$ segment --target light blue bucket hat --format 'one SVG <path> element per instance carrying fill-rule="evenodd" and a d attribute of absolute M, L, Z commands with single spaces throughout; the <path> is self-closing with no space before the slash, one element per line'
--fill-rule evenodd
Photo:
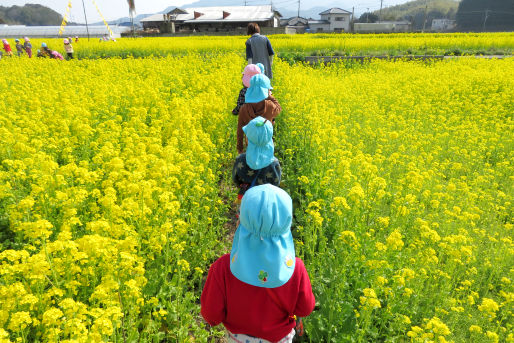
<path fill-rule="evenodd" d="M 292 201 L 289 195 L 283 190 L 270 184 L 266 184 L 253 187 L 246 192 L 242 200 L 240 214 L 240 224 L 235 234 L 230 259 L 230 269 L 233 275 L 242 282 L 258 287 L 269 288 L 280 287 L 289 281 L 295 269 L 295 252 L 292 234 L 290 229 L 292 220 Z"/>
<path fill-rule="evenodd" d="M 246 161 L 249 167 L 255 170 L 264 168 L 271 164 L 275 159 L 274 155 L 273 130 L 273 126 L 271 122 L 260 116 L 255 118 L 242 128 L 248 139 L 248 146 L 246 152 Z"/>
<path fill-rule="evenodd" d="M 258 74 L 251 77 L 250 82 L 250 86 L 247 91 L 245 95 L 245 103 L 257 103 L 266 99 L 269 95 L 269 90 L 272 89 L 271 84 L 269 79 L 266 75 L 262 74 Z"/>

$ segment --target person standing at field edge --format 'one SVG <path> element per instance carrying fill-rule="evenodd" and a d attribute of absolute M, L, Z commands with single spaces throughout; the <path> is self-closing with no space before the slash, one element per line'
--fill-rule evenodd
<path fill-rule="evenodd" d="M 17 54 L 18 58 L 19 56 L 20 58 L 23 53 L 23 45 L 21 44 L 19 39 L 15 39 Z"/>
<path fill-rule="evenodd" d="M 212 327 L 223 323 L 227 331 L 228 342 L 246 342 L 265 343 L 274 342 L 287 343 L 292 341 L 295 334 L 296 316 L 308 316 L 314 309 L 315 299 L 307 271 L 302 260 L 296 257 L 293 239 L 290 228 L 292 221 L 292 200 L 284 190 L 269 184 L 254 187 L 248 190 L 242 200 L 240 222 L 234 237 L 231 253 L 223 255 L 210 267 L 201 297 L 201 314 Z"/>
<path fill-rule="evenodd" d="M 264 66 L 266 76 L 270 79 L 273 79 L 272 66 L 274 51 L 271 44 L 269 40 L 266 36 L 260 35 L 260 26 L 256 23 L 249 23 L 247 27 L 247 34 L 251 36 L 246 42 L 246 59 L 248 60 L 248 64 L 253 64 L 262 63 Z"/>
<path fill-rule="evenodd" d="M 64 48 L 66 52 L 68 59 L 73 59 L 73 51 L 74 53 L 73 47 L 71 43 L 71 39 L 64 39 Z"/>
<path fill-rule="evenodd" d="M 2 39 L 3 47 L 3 48 L 5 52 L 6 56 L 12 57 L 12 50 L 10 45 L 6 39 Z"/>
<path fill-rule="evenodd" d="M 253 119 L 260 116 L 269 121 L 273 124 L 276 116 L 277 117 L 282 109 L 279 103 L 271 94 L 271 89 L 272 89 L 269 78 L 263 74 L 256 74 L 250 80 L 250 86 L 246 92 L 245 97 L 245 102 L 241 107 L 239 111 L 237 133 L 237 150 L 239 154 L 244 153 L 244 134 L 242 128 L 248 124 Z"/>
<path fill-rule="evenodd" d="M 30 39 L 28 37 L 24 37 L 24 42 L 23 47 L 29 58 L 33 57 L 32 56 L 32 44 L 30 43 Z"/>

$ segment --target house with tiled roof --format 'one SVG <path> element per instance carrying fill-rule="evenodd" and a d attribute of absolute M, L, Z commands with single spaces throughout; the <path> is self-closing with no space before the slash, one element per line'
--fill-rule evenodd
<path fill-rule="evenodd" d="M 350 32 L 350 24 L 352 13 L 340 8 L 334 7 L 320 13 L 318 14 L 321 16 L 320 20 L 309 20 L 308 24 L 310 32 L 314 33 L 321 32 Z"/>
<path fill-rule="evenodd" d="M 313 33 L 346 32 L 350 32 L 350 24 L 352 17 L 352 13 L 340 8 L 331 8 L 320 13 L 320 19 L 316 19 L 310 18 L 308 19 L 300 17 L 294 17 L 287 19 L 281 19 L 281 25 L 286 27 L 286 32 L 294 32 L 299 33 L 308 32 Z"/>

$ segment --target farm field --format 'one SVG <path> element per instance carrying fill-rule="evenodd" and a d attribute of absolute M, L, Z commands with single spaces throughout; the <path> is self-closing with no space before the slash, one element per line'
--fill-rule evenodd
<path fill-rule="evenodd" d="M 346 55 L 350 56 L 361 55 L 478 55 L 512 55 L 514 47 L 514 33 L 482 33 L 408 34 L 320 34 L 298 35 L 272 35 L 273 46 L 279 57 L 289 60 L 302 60 L 305 56 L 316 55 Z M 81 38 L 79 42 L 74 44 L 75 51 L 78 58 L 136 57 L 159 57 L 171 55 L 182 55 L 194 52 L 211 54 L 233 52 L 243 55 L 243 49 L 247 36 L 219 37 L 221 36 L 197 36 L 195 37 L 156 38 L 132 39 L 128 38 L 113 42 L 100 42 L 97 38 L 93 38 L 89 41 L 85 38 Z M 34 47 L 39 47 L 44 40 L 51 48 L 64 52 L 62 39 L 33 39 Z"/>
<path fill-rule="evenodd" d="M 235 156 L 236 117 L 230 114 L 241 86 L 240 77 L 244 62 L 240 51 L 244 37 L 222 38 L 228 49 L 220 51 L 212 37 L 203 39 L 204 51 L 171 39 L 163 40 L 175 52 L 188 52 L 182 56 L 151 57 L 157 44 L 135 46 L 131 40 L 91 44 L 88 57 L 101 57 L 105 52 L 117 57 L 139 50 L 144 58 L 85 59 L 67 62 L 41 59 L 1 59 L 0 66 L 9 72 L 0 90 L 0 136 L 0 342 L 209 342 L 224 336 L 223 328 L 208 328 L 199 315 L 199 298 L 204 277 L 211 263 L 230 248 L 230 207 L 237 191 L 226 188 Z M 312 67 L 275 60 L 273 89 L 284 110 L 275 124 L 275 148 L 284 170 L 282 187 L 293 197 L 295 214 L 293 228 L 297 253 L 305 262 L 317 301 L 317 309 L 304 321 L 310 342 L 513 342 L 514 276 L 513 210 L 514 192 L 514 60 L 455 60 L 431 63 L 378 61 L 349 67 L 342 64 Z M 273 47 L 278 51 L 282 43 L 279 36 Z M 468 37 L 468 47 L 477 41 Z M 377 38 L 376 45 L 388 44 Z"/>

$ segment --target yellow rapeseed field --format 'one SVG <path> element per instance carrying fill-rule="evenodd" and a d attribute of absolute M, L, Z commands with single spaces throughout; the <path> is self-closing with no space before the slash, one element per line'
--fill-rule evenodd
<path fill-rule="evenodd" d="M 214 258 L 221 252 L 220 239 L 226 208 L 219 195 L 218 179 L 223 171 L 219 166 L 232 156 L 232 136 L 227 118 L 239 82 L 227 82 L 226 75 L 240 74 L 240 61 L 233 54 L 207 62 L 198 56 L 152 60 L 86 60 L 67 63 L 55 60 L 3 59 L 1 67 L 9 69 L 9 77 L 0 86 L 0 93 L 5 95 L 0 102 L 0 316 L 0 341 L 88 342 L 136 340 L 151 341 L 165 336 L 172 341 L 183 341 L 191 332 L 200 340 L 210 335 L 198 320 L 197 300 L 203 275 Z"/>
<path fill-rule="evenodd" d="M 221 328 L 209 328 L 201 319 L 198 300 L 205 275 L 212 260 L 227 250 L 227 216 L 233 194 L 224 187 L 235 155 L 236 118 L 230 114 L 237 98 L 244 61 L 240 52 L 244 37 L 223 38 L 228 50 L 206 54 L 216 38 L 204 38 L 205 52 L 180 39 L 151 39 L 149 45 L 140 47 L 147 58 L 59 60 L 3 58 L 0 64 L 5 76 L 0 86 L 0 196 L 0 342 L 207 342 L 223 334 Z M 513 228 L 514 174 L 514 58 L 502 60 L 467 59 L 425 63 L 381 61 L 349 67 L 342 64 L 315 67 L 275 60 L 274 94 L 284 109 L 275 126 L 276 152 L 284 169 L 283 186 L 294 198 L 295 214 L 293 229 L 297 251 L 309 271 L 318 307 L 305 321 L 308 337 L 312 342 L 513 342 L 514 260 Z M 140 48 L 129 40 L 117 43 L 95 43 L 90 48 L 92 58 L 126 46 L 128 55 Z M 149 56 L 160 48 L 156 42 L 187 53 L 183 56 L 158 58 Z M 276 48 L 290 38 L 280 37 L 272 43 Z"/>
<path fill-rule="evenodd" d="M 273 47 L 279 55 L 296 54 L 305 55 L 318 54 L 336 54 L 352 55 L 387 54 L 391 55 L 420 54 L 482 54 L 502 52 L 512 54 L 514 47 L 514 33 L 479 33 L 469 34 L 465 33 L 413 34 L 404 33 L 394 34 L 367 34 L 363 35 L 345 34 L 278 35 L 271 36 Z M 135 57 L 162 56 L 181 54 L 186 54 L 191 52 L 206 53 L 217 53 L 236 52 L 242 56 L 244 52 L 244 43 L 248 36 L 225 37 L 221 36 L 186 36 L 188 37 L 165 38 L 159 37 L 138 39 L 126 38 L 121 39 L 116 42 L 103 42 L 96 38 L 80 38 L 79 42 L 73 44 L 76 56 L 80 58 L 102 58 L 114 56 L 124 57 L 131 56 Z M 33 44 L 36 49 L 43 41 L 52 49 L 64 52 L 62 39 L 33 39 Z"/>
<path fill-rule="evenodd" d="M 467 59 L 457 61 L 428 63 L 398 62 L 375 62 L 351 69 L 338 65 L 317 68 L 281 63 L 275 69 L 275 94 L 286 110 L 277 122 L 277 144 L 281 161 L 285 165 L 284 182 L 296 203 L 296 230 L 297 245 L 313 279 L 313 288 L 320 308 L 305 321 L 313 341 L 355 342 L 396 342 L 404 340 L 415 342 L 513 342 L 514 260 L 513 224 L 514 178 L 514 59 L 488 61 Z"/>

